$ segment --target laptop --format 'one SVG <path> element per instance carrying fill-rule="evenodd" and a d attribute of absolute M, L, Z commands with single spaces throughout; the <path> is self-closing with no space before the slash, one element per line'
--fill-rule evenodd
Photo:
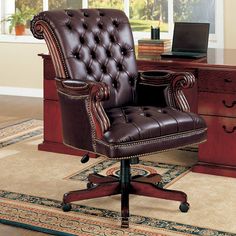
<path fill-rule="evenodd" d="M 208 44 L 209 32 L 210 24 L 208 23 L 202 23 L 182 22 L 175 22 L 174 29 L 172 48 L 172 52 L 165 52 L 161 54 L 161 57 L 174 58 L 172 57 L 181 58 L 199 58 L 206 57 L 207 55 Z"/>

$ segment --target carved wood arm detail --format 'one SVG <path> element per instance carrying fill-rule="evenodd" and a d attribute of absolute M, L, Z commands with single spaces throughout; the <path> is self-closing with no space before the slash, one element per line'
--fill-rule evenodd
<path fill-rule="evenodd" d="M 109 88 L 106 84 L 102 82 L 82 81 L 77 80 L 56 78 L 57 89 L 67 95 L 72 97 L 73 96 L 88 96 L 89 100 L 89 107 L 88 105 L 89 111 L 87 111 L 91 114 L 91 118 L 95 126 L 95 130 L 96 136 L 97 138 L 101 138 L 104 132 L 108 130 L 110 126 L 110 122 L 105 112 L 103 107 L 102 102 L 108 99 L 110 94 Z"/>
<path fill-rule="evenodd" d="M 183 88 L 184 89 L 192 88 L 195 83 L 195 78 L 193 74 L 189 72 L 174 72 L 176 73 L 171 73 L 171 78 L 170 83 L 167 87 L 165 91 L 166 101 L 168 105 L 176 108 L 182 111 L 186 111 L 188 112 L 190 111 L 190 107 L 188 102 L 183 92 Z"/>
<path fill-rule="evenodd" d="M 66 66 L 64 61 L 65 61 L 60 49 L 59 44 L 57 40 L 51 27 L 46 18 L 39 15 L 34 16 L 34 17 L 31 22 L 31 31 L 34 37 L 38 39 L 44 39 L 47 45 L 49 52 L 51 56 L 55 71 L 56 76 L 62 78 L 69 78 Z"/>
<path fill-rule="evenodd" d="M 97 121 L 96 127 L 99 126 L 100 130 L 99 134 L 97 131 L 97 138 L 101 138 L 106 131 L 110 128 L 110 123 L 109 119 L 106 114 L 104 110 L 103 106 L 101 102 L 107 100 L 108 100 L 110 93 L 109 87 L 104 83 L 100 82 L 98 83 L 95 84 L 97 85 L 92 85 L 90 88 L 90 96 L 91 110 L 94 117 Z"/>

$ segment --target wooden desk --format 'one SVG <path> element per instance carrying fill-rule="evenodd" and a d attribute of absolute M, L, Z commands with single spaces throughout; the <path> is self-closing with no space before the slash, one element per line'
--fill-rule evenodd
<path fill-rule="evenodd" d="M 138 58 L 138 70 L 147 70 L 164 69 L 178 71 L 189 71 L 193 73 L 197 79 L 196 86 L 192 89 L 185 92 L 190 104 L 192 111 L 197 112 L 204 117 L 208 126 L 208 140 L 206 143 L 199 145 L 199 160 L 197 165 L 193 167 L 193 171 L 197 172 L 236 177 L 236 146 L 235 144 L 236 132 L 236 50 L 209 49 L 207 58 L 195 60 L 180 59 Z M 61 128 L 60 113 L 54 80 L 54 71 L 50 57 L 47 55 L 41 55 L 44 63 L 44 143 L 39 145 L 39 149 L 50 151 L 81 155 L 82 152 L 65 147 L 62 143 Z"/>

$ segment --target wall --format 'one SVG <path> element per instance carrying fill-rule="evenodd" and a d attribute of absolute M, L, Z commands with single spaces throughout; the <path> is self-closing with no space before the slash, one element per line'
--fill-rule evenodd
<path fill-rule="evenodd" d="M 234 49 L 236 49 L 236 28 L 234 24 L 235 24 L 236 20 L 236 16 L 235 12 L 236 6 L 236 1 L 234 0 L 225 0 L 224 5 L 224 29 L 225 27 L 224 36 L 224 40 L 225 48 Z"/>
<path fill-rule="evenodd" d="M 20 88 L 27 88 L 42 89 L 42 83 L 43 85 L 42 76 L 42 62 L 41 58 L 36 55 L 42 53 L 47 53 L 47 49 L 45 44 L 37 44 L 9 43 L 0 43 L 0 95 L 2 93 L 1 91 L 5 90 L 7 92 L 8 87 L 14 87 L 19 88 L 20 91 L 25 91 Z M 224 23 L 225 29 L 224 36 L 225 48 L 232 48 L 236 49 L 236 27 L 231 27 L 236 21 L 236 16 L 235 12 L 236 6 L 236 0 L 225 0 L 224 7 Z M 22 92 L 23 95 L 26 92 Z"/>
<path fill-rule="evenodd" d="M 37 55 L 40 53 L 47 53 L 47 49 L 45 44 L 41 44 L 31 43 L 32 44 L 24 43 L 0 43 L 0 86 L 2 93 L 7 93 L 11 94 L 11 90 L 15 91 L 18 87 L 38 89 L 42 89 L 42 62 L 41 58 Z M 23 93 L 28 93 L 25 89 Z M 15 89 L 10 89 L 9 87 L 13 87 Z"/>

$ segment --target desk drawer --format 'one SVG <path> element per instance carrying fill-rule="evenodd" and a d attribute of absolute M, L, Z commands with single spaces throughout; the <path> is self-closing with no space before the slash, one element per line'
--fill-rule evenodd
<path fill-rule="evenodd" d="M 198 95 L 198 112 L 199 114 L 208 115 L 214 115 L 230 117 L 236 117 L 236 94 L 215 93 L 204 92 L 199 92 Z"/>
<path fill-rule="evenodd" d="M 236 70 L 231 70 L 211 69 L 199 69 L 198 78 L 198 85 L 199 91 L 206 91 L 217 92 L 226 93 L 230 92 L 231 93 L 236 92 Z"/>
<path fill-rule="evenodd" d="M 236 118 L 225 118 L 210 116 L 203 116 L 207 124 L 208 128 L 208 137 L 205 143 L 199 145 L 199 161 L 201 161 L 218 164 L 229 165 L 236 165 L 236 147 L 235 143 L 236 137 Z"/>

